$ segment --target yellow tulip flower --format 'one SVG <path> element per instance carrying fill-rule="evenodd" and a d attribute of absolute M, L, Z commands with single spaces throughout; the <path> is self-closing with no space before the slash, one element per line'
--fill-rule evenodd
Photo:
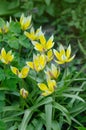
<path fill-rule="evenodd" d="M 22 30 L 26 30 L 30 27 L 31 23 L 31 19 L 32 17 L 31 16 L 25 17 L 23 13 L 20 18 L 20 22 L 21 28 Z"/>
<path fill-rule="evenodd" d="M 39 86 L 40 90 L 44 91 L 42 93 L 43 96 L 47 96 L 51 94 L 55 91 L 56 83 L 56 82 L 57 81 L 48 79 L 47 81 L 47 85 L 43 83 L 38 83 L 38 88 Z"/>
<path fill-rule="evenodd" d="M 70 44 L 65 52 L 65 50 L 63 46 L 61 45 L 60 45 L 59 49 L 59 53 L 58 51 L 54 49 L 54 53 L 57 59 L 58 60 L 54 60 L 59 64 L 64 64 L 64 63 L 72 61 L 74 59 L 75 55 L 74 55 L 71 57 L 70 58 L 71 52 L 71 48 Z"/>
<path fill-rule="evenodd" d="M 28 91 L 27 91 L 23 88 L 21 89 L 20 90 L 20 94 L 25 100 L 28 96 Z"/>
<path fill-rule="evenodd" d="M 5 49 L 3 48 L 1 49 L 0 60 L 5 64 L 9 64 L 11 61 L 12 63 L 12 61 L 14 57 L 14 55 L 12 55 L 12 51 L 11 50 L 6 53 Z"/>
<path fill-rule="evenodd" d="M 9 22 L 8 22 L 1 28 L 0 29 L 0 33 L 7 33 L 9 30 Z"/>
<path fill-rule="evenodd" d="M 21 71 L 21 72 L 17 69 L 19 68 L 13 67 L 11 65 L 11 71 L 20 78 L 26 78 L 28 74 L 29 70 L 29 67 L 28 66 L 24 66 Z"/>
<path fill-rule="evenodd" d="M 51 67 L 52 68 L 47 67 L 47 70 L 45 72 L 48 77 L 48 78 L 53 79 L 57 79 L 60 73 L 60 70 L 56 68 L 56 67 L 52 62 Z"/>
<path fill-rule="evenodd" d="M 42 54 L 42 55 L 37 54 L 39 55 L 35 56 L 37 55 L 33 55 L 33 62 L 26 62 L 27 65 L 31 68 L 38 72 L 41 70 L 43 70 L 46 64 L 46 59 L 45 55 Z"/>
<path fill-rule="evenodd" d="M 54 39 L 52 35 L 48 40 L 47 42 L 44 35 L 43 32 L 39 38 L 39 41 L 41 42 L 33 41 L 32 40 L 32 44 L 33 44 L 35 49 L 40 52 L 44 52 L 52 48 L 54 45 L 53 39 Z"/>
<path fill-rule="evenodd" d="M 26 36 L 27 37 L 32 41 L 38 40 L 40 35 L 42 34 L 41 27 L 36 30 L 36 33 L 35 31 L 33 27 L 32 27 L 30 31 L 30 33 L 25 31 L 24 33 Z"/>

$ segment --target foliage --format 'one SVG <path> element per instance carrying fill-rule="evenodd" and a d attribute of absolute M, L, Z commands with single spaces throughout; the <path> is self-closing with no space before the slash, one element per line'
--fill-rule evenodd
<path fill-rule="evenodd" d="M 0 47 L 1 51 L 0 56 L 0 110 L 0 129 L 3 130 L 46 130 L 64 130 L 64 128 L 67 130 L 74 130 L 75 128 L 82 129 L 85 127 L 85 123 L 86 117 L 84 117 L 84 121 L 82 118 L 85 113 L 86 115 L 86 97 L 84 94 L 86 90 L 85 86 L 86 84 L 86 76 L 82 74 L 86 68 L 86 65 L 83 65 L 82 68 L 78 68 L 73 64 L 77 65 L 79 61 L 68 63 L 68 62 L 72 61 L 74 57 L 71 58 L 72 51 L 70 46 L 66 49 L 62 45 L 58 45 L 61 47 L 56 47 L 53 52 L 52 47 L 55 45 L 53 36 L 49 37 L 45 37 L 45 35 L 42 30 L 42 28 L 39 28 L 38 31 L 31 31 L 32 24 L 27 24 L 29 19 L 23 15 L 19 18 L 23 20 L 18 20 L 14 21 L 11 18 L 9 22 L 5 22 L 1 17 L 0 22 Z M 48 0 L 45 2 L 48 7 L 51 2 L 52 1 Z M 36 35 L 37 38 L 34 42 L 33 35 Z M 22 26 L 27 27 L 23 30 Z M 28 35 L 25 35 L 27 31 Z M 52 72 L 57 72 L 55 73 Z"/>

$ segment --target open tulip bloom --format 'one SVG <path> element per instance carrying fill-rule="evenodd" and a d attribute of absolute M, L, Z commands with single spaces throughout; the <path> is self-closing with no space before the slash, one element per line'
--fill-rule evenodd
<path fill-rule="evenodd" d="M 38 72 L 41 70 L 43 70 L 46 64 L 46 59 L 45 55 L 41 54 L 40 56 L 39 53 L 36 57 L 36 55 L 33 55 L 33 62 L 26 62 L 27 65 L 31 68 Z"/>
<path fill-rule="evenodd" d="M 53 35 L 50 37 L 48 41 L 47 42 L 44 35 L 43 32 L 41 36 L 40 34 L 39 41 L 41 42 L 33 41 L 32 40 L 32 44 L 33 44 L 35 49 L 40 52 L 44 52 L 47 51 L 53 47 L 54 45 L 53 38 L 54 40 Z"/>
<path fill-rule="evenodd" d="M 7 21 L 5 25 L 1 28 L 0 29 L 0 33 L 7 33 L 9 31 L 9 27 L 10 23 Z"/>
<path fill-rule="evenodd" d="M 24 33 L 26 36 L 27 37 L 32 41 L 39 40 L 40 35 L 42 34 L 41 27 L 36 30 L 36 33 L 33 27 L 30 29 L 30 32 L 26 32 L 26 30 Z"/>
<path fill-rule="evenodd" d="M 72 61 L 74 59 L 75 55 L 74 55 L 71 57 L 70 58 L 71 52 L 71 48 L 70 44 L 65 52 L 65 50 L 63 46 L 61 45 L 60 45 L 59 49 L 59 53 L 58 51 L 54 49 L 54 53 L 56 57 L 56 60 L 55 61 L 59 64 L 64 64 L 64 63 Z"/>
<path fill-rule="evenodd" d="M 57 81 L 48 79 L 47 81 L 47 85 L 43 83 L 38 83 L 38 87 L 39 87 L 42 92 L 43 90 L 42 95 L 43 96 L 47 96 L 51 94 L 55 91 L 56 83 L 56 82 Z"/>
<path fill-rule="evenodd" d="M 22 30 L 26 30 L 30 27 L 31 23 L 31 19 L 32 17 L 31 16 L 25 17 L 23 13 L 20 18 L 20 22 L 21 28 Z"/>
<path fill-rule="evenodd" d="M 1 49 L 0 60 L 5 64 L 9 64 L 11 61 L 12 63 L 12 61 L 14 57 L 14 55 L 12 55 L 12 51 L 11 50 L 6 53 L 5 49 L 3 48 Z"/>
<path fill-rule="evenodd" d="M 20 72 L 18 69 L 18 68 L 11 66 L 11 71 L 20 78 L 26 78 L 28 74 L 29 71 L 29 67 L 28 66 L 24 66 Z"/>
<path fill-rule="evenodd" d="M 51 64 L 51 68 L 47 67 L 46 71 L 45 72 L 48 77 L 48 78 L 53 79 L 57 79 L 60 73 L 60 70 L 58 69 L 57 68 L 54 64 Z"/>

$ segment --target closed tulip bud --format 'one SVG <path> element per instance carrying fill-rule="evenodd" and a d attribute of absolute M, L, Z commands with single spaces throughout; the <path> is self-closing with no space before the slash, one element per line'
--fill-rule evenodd
<path fill-rule="evenodd" d="M 23 88 L 21 89 L 20 90 L 20 94 L 24 99 L 28 97 L 28 91 Z"/>

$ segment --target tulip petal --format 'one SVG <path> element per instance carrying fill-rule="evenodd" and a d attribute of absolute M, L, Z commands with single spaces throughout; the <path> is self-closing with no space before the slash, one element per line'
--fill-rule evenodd
<path fill-rule="evenodd" d="M 39 36 L 41 44 L 44 46 L 45 46 L 46 42 L 46 40 L 44 35 L 43 32 L 41 36 L 40 34 L 40 38 Z"/>
<path fill-rule="evenodd" d="M 71 53 L 71 46 L 69 45 L 67 49 L 66 54 L 67 58 L 69 58 Z"/>
<path fill-rule="evenodd" d="M 53 40 L 53 36 L 51 36 L 47 42 L 46 45 L 46 49 L 48 50 L 52 48 L 54 44 Z"/>
<path fill-rule="evenodd" d="M 55 65 L 53 63 L 51 66 L 51 71 L 53 72 L 51 72 L 54 78 L 56 78 L 60 75 L 59 74 Z"/>
<path fill-rule="evenodd" d="M 66 62 L 64 61 L 59 61 L 55 60 L 56 63 L 60 64 L 64 64 Z"/>
<path fill-rule="evenodd" d="M 61 57 L 59 52 L 54 49 L 53 52 L 54 50 L 54 54 L 58 60 L 61 60 Z"/>
<path fill-rule="evenodd" d="M 28 66 L 33 69 L 34 69 L 33 62 L 26 62 L 27 66 Z"/>
<path fill-rule="evenodd" d="M 14 74 L 18 76 L 19 75 L 19 71 L 16 67 L 12 67 L 11 65 L 11 70 Z"/>
<path fill-rule="evenodd" d="M 59 50 L 61 55 L 65 55 L 65 51 L 63 45 L 60 45 Z"/>
<path fill-rule="evenodd" d="M 7 57 L 7 61 L 10 62 L 13 60 L 14 56 L 13 54 L 12 56 L 12 51 L 9 51 L 6 56 Z"/>
<path fill-rule="evenodd" d="M 48 87 L 43 83 L 38 83 L 38 88 L 39 86 L 40 90 L 44 91 L 48 91 Z"/>
<path fill-rule="evenodd" d="M 25 66 L 24 66 L 21 71 L 21 78 L 25 78 L 28 74 L 29 70 L 29 67 Z"/>
<path fill-rule="evenodd" d="M 55 80 L 47 80 L 48 86 L 50 91 L 53 92 L 56 85 L 56 84 Z"/>
<path fill-rule="evenodd" d="M 33 41 L 32 44 L 34 45 L 35 49 L 41 52 L 44 51 L 43 45 L 37 42 Z"/>
<path fill-rule="evenodd" d="M 44 92 L 43 91 L 42 96 L 47 96 L 53 93 L 50 91 L 46 91 L 48 92 Z"/>
<path fill-rule="evenodd" d="M 75 56 L 74 54 L 73 56 L 66 61 L 67 62 L 69 62 L 73 60 Z"/>
<path fill-rule="evenodd" d="M 20 23 L 22 26 L 24 19 L 24 14 L 22 14 L 20 18 Z"/>
<path fill-rule="evenodd" d="M 25 31 L 24 33 L 26 37 L 27 37 L 31 40 L 34 41 L 36 38 L 34 34 L 30 33 L 29 33 Z"/>
<path fill-rule="evenodd" d="M 6 56 L 6 52 L 4 48 L 3 47 L 1 51 L 1 55 L 5 60 Z"/>
<path fill-rule="evenodd" d="M 40 55 L 39 63 L 40 63 L 41 68 L 42 70 L 45 66 L 46 62 L 46 57 L 44 55 Z"/>

